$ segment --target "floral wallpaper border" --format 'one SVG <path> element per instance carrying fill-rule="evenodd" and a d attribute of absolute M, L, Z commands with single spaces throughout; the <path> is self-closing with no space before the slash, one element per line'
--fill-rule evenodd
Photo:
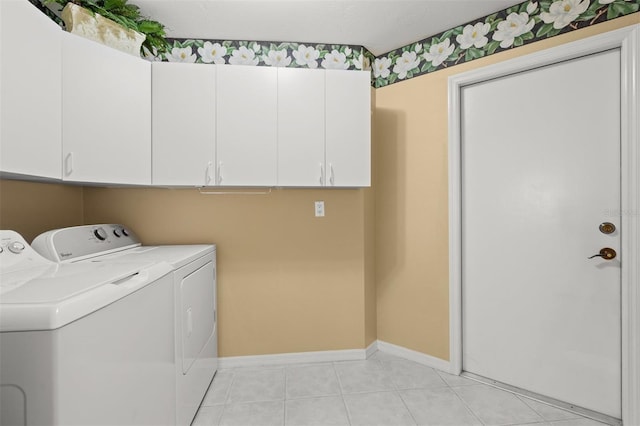
<path fill-rule="evenodd" d="M 168 52 L 160 55 L 155 52 L 144 51 L 145 58 L 152 61 L 163 61 L 197 63 L 356 70 L 372 70 L 372 87 L 379 88 L 534 42 L 640 11 L 640 0 L 528 0 L 519 4 L 380 55 L 375 56 L 363 46 L 296 42 L 246 41 L 174 38 L 169 40 L 172 45 Z M 62 21 L 38 0 L 28 0 L 63 27 Z"/>
<path fill-rule="evenodd" d="M 539 1 L 527 1 L 487 16 L 378 56 L 373 60 L 372 71 L 373 86 L 378 88 L 500 52 L 633 13 L 638 12 L 640 5 L 640 0 L 541 0 Z"/>
<path fill-rule="evenodd" d="M 315 68 L 350 70 L 369 70 L 372 56 L 363 46 L 289 42 L 248 41 L 187 39 L 168 39 L 172 45 L 168 52 L 160 55 L 155 52 L 144 51 L 144 55 L 148 60 L 157 61 L 218 64 L 268 66 L 317 69 Z"/>

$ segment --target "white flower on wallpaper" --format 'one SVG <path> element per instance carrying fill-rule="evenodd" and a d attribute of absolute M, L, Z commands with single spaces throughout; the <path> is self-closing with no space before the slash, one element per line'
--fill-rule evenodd
<path fill-rule="evenodd" d="M 609 4 L 613 2 L 614 1 L 616 0 L 598 0 L 598 3 L 601 4 Z"/>
<path fill-rule="evenodd" d="M 152 62 L 158 61 L 162 61 L 162 56 L 158 54 L 157 48 L 153 47 L 151 51 L 145 46 L 142 47 L 143 51 L 143 55 L 144 59 L 145 59 Z"/>
<path fill-rule="evenodd" d="M 530 15 L 534 13 L 537 9 L 538 7 L 538 3 L 536 2 L 531 2 L 527 5 L 526 10 L 526 12 Z"/>
<path fill-rule="evenodd" d="M 198 48 L 197 50 L 203 62 L 206 63 L 225 64 L 226 62 L 224 57 L 227 53 L 227 49 L 219 43 L 213 43 L 206 41 L 203 46 Z"/>
<path fill-rule="evenodd" d="M 438 66 L 446 60 L 448 59 L 455 49 L 455 45 L 451 44 L 449 38 L 448 38 L 439 43 L 435 44 L 430 47 L 429 51 L 424 54 L 425 61 L 431 62 L 434 67 Z"/>
<path fill-rule="evenodd" d="M 373 73 L 375 78 L 387 78 L 390 74 L 390 68 L 392 61 L 386 57 L 380 58 L 375 58 L 373 68 Z"/>
<path fill-rule="evenodd" d="M 508 15 L 506 19 L 498 24 L 497 28 L 493 35 L 493 40 L 500 41 L 500 47 L 507 48 L 513 44 L 515 38 L 531 31 L 535 23 L 533 19 L 530 19 L 528 14 L 524 12 L 518 13 L 515 12 Z"/>
<path fill-rule="evenodd" d="M 321 66 L 326 69 L 332 69 L 345 70 L 349 68 L 349 64 L 346 60 L 346 55 L 334 49 L 331 53 L 327 53 L 321 63 Z"/>
<path fill-rule="evenodd" d="M 263 60 L 266 65 L 277 67 L 285 67 L 289 66 L 292 60 L 288 53 L 286 48 L 282 50 L 270 50 L 266 56 L 263 56 Z"/>
<path fill-rule="evenodd" d="M 466 50 L 473 46 L 477 48 L 482 48 L 488 43 L 488 39 L 486 36 L 490 30 L 490 24 L 481 22 L 479 22 L 474 25 L 466 25 L 463 30 L 463 33 L 457 36 L 456 39 L 461 49 Z"/>
<path fill-rule="evenodd" d="M 418 54 L 420 54 L 422 50 L 423 46 L 421 43 L 416 43 L 416 45 L 414 47 L 414 51 Z"/>
<path fill-rule="evenodd" d="M 561 0 L 553 2 L 549 8 L 549 12 L 542 12 L 539 17 L 547 24 L 553 23 L 553 28 L 558 29 L 564 28 L 577 18 L 581 14 L 586 11 L 590 4 L 590 0 Z"/>
<path fill-rule="evenodd" d="M 407 73 L 415 69 L 419 66 L 420 60 L 417 56 L 416 51 L 409 51 L 403 53 L 401 57 L 397 58 L 396 63 L 392 71 L 397 74 L 399 79 L 403 79 L 407 77 Z"/>
<path fill-rule="evenodd" d="M 171 51 L 165 54 L 166 59 L 170 62 L 195 63 L 196 59 L 196 55 L 193 52 L 192 48 L 187 46 L 188 47 L 175 47 L 171 49 Z"/>
<path fill-rule="evenodd" d="M 260 59 L 255 56 L 255 51 L 244 46 L 240 46 L 239 48 L 233 51 L 231 56 L 229 59 L 229 63 L 232 65 L 257 65 Z"/>
<path fill-rule="evenodd" d="M 358 57 L 357 59 L 353 60 L 353 64 L 356 69 L 359 70 L 366 70 L 370 69 L 370 59 L 365 55 L 361 53 Z"/>
<path fill-rule="evenodd" d="M 308 47 L 301 43 L 296 51 L 293 51 L 293 55 L 295 59 L 296 64 L 302 67 L 306 66 L 309 68 L 317 68 L 317 61 L 319 57 L 320 53 L 318 50 L 310 46 Z"/>

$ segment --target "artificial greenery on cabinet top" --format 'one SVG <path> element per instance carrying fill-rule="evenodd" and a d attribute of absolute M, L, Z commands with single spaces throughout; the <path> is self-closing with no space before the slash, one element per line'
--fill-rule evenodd
<path fill-rule="evenodd" d="M 128 3 L 128 0 L 44 0 L 45 4 L 55 3 L 63 7 L 69 3 L 73 3 L 101 16 L 109 19 L 123 26 L 124 28 L 133 30 L 145 35 L 146 38 L 142 45 L 151 52 L 163 53 L 169 46 L 166 37 L 164 25 L 159 22 L 149 19 L 141 14 L 138 6 Z"/>

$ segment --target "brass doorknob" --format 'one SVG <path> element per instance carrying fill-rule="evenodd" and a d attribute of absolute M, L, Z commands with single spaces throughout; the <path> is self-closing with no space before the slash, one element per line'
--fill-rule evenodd
<path fill-rule="evenodd" d="M 591 259 L 596 257 L 600 257 L 606 260 L 611 260 L 615 258 L 617 254 L 615 250 L 611 248 L 605 247 L 600 250 L 599 253 L 589 257 L 588 259 Z"/>

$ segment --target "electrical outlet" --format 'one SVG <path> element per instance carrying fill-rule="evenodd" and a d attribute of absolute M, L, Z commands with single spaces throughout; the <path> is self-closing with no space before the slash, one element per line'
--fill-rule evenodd
<path fill-rule="evenodd" d="M 315 216 L 318 217 L 324 217 L 325 215 L 324 201 L 316 201 L 315 204 Z"/>

